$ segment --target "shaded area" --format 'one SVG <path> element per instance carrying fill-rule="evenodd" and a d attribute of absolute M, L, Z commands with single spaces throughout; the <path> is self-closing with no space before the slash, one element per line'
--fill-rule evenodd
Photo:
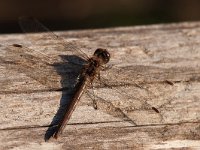
<path fill-rule="evenodd" d="M 68 61 L 69 62 L 74 62 L 74 64 L 68 63 L 70 64 L 57 63 L 53 64 L 54 67 L 57 72 L 61 77 L 61 86 L 65 88 L 67 83 L 67 87 L 70 86 L 71 86 L 71 88 L 67 90 L 63 89 L 62 92 L 62 97 L 61 95 L 59 110 L 58 108 L 57 112 L 53 118 L 51 124 L 50 122 L 50 126 L 46 132 L 44 137 L 45 141 L 47 141 L 52 137 L 53 137 L 55 133 L 57 130 L 58 124 L 62 121 L 66 111 L 68 110 L 73 96 L 75 91 L 75 88 L 73 88 L 76 84 L 78 75 L 80 74 L 82 67 L 85 62 L 83 59 L 73 55 L 69 56 L 71 55 L 66 56 L 62 55 L 60 56 L 64 62 Z M 74 70 L 76 70 L 76 71 L 72 73 L 67 75 L 68 77 L 67 81 L 66 79 L 66 75 L 64 75 L 61 71 L 60 73 L 61 68 L 65 68 L 66 66 L 67 65 L 74 65 Z"/>
<path fill-rule="evenodd" d="M 142 24 L 150 24 L 171 22 L 190 21 L 195 21 L 200 20 L 200 15 L 199 10 L 200 8 L 199 1 L 178 0 L 176 1 L 170 0 L 166 1 L 152 0 L 147 1 L 143 0 L 135 0 L 117 1 L 113 0 L 107 1 L 90 0 L 82 1 L 79 0 L 75 1 L 70 0 L 68 1 L 61 0 L 53 1 L 55 0 L 33 1 L 10 1 L 2 0 L 0 3 L 0 33 L 6 33 L 21 32 L 17 25 L 17 19 L 21 16 L 33 16 L 37 18 L 50 27 L 51 30 L 69 30 L 73 29 L 94 28 L 110 27 L 119 26 L 128 26 Z"/>

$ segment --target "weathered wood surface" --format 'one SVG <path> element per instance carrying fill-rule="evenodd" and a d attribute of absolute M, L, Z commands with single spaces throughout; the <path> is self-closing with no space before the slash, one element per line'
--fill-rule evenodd
<path fill-rule="evenodd" d="M 59 49 L 59 46 L 55 46 L 53 41 L 42 41 L 40 34 L 35 34 L 33 40 L 38 41 L 31 46 L 24 34 L 2 35 L 0 37 L 1 45 L 0 58 L 0 83 L 1 87 L 0 92 L 0 149 L 106 149 L 170 149 L 174 148 L 179 149 L 200 149 L 200 58 L 200 22 L 195 22 L 191 23 L 187 23 L 117 28 L 94 30 L 64 32 L 58 33 L 68 41 L 74 41 L 82 46 L 84 52 L 91 56 L 95 49 L 99 47 L 107 48 L 112 56 L 110 63 L 113 67 L 107 71 L 103 76 L 109 84 L 116 85 L 112 88 L 104 88 L 97 86 L 94 90 L 96 97 L 98 110 L 94 110 L 90 98 L 86 95 L 83 96 L 70 121 L 61 137 L 57 140 L 51 139 L 47 142 L 44 141 L 44 136 L 52 120 L 58 109 L 63 92 L 54 90 L 59 89 L 63 86 L 60 82 L 61 78 L 54 70 L 52 66 L 44 66 L 41 63 L 39 71 L 33 68 L 33 64 L 26 64 L 31 68 L 23 70 L 23 66 L 18 70 L 13 68 L 12 65 L 6 67 L 4 58 L 8 56 L 7 50 L 5 45 L 16 43 L 26 45 L 36 50 L 28 52 L 36 57 L 30 57 L 31 60 L 37 59 L 41 62 L 47 62 L 56 60 L 60 54 L 65 56 L 66 52 Z M 34 76 L 35 74 L 41 77 L 44 81 L 35 80 Z M 160 111 L 157 113 L 150 108 L 151 106 L 155 107 Z M 125 120 L 130 118 L 135 124 Z M 32 70 L 33 74 L 23 73 Z M 46 67 L 46 73 L 40 72 Z M 13 54 L 13 62 L 17 59 Z M 125 91 L 120 95 L 121 88 Z M 120 84 L 114 83 L 117 79 Z M 47 49 L 46 46 L 51 47 Z"/>

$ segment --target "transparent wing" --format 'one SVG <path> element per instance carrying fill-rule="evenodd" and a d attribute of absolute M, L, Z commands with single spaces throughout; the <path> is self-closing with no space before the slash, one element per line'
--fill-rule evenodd
<path fill-rule="evenodd" d="M 121 97 L 119 100 L 119 104 L 121 100 L 121 98 L 126 98 L 128 101 L 124 102 L 123 105 L 127 102 L 127 108 L 129 107 L 128 103 L 136 107 L 134 108 L 128 108 L 131 109 L 138 110 L 136 109 L 145 110 L 152 110 L 156 112 L 157 113 L 159 113 L 159 111 L 156 107 L 149 103 L 151 100 L 149 95 L 150 95 L 154 94 L 146 88 L 141 85 L 142 81 L 136 81 L 132 80 L 135 78 L 136 79 L 137 78 L 133 76 L 134 72 L 128 72 L 132 70 L 131 69 L 127 70 L 126 68 L 125 70 L 118 68 L 114 67 L 111 69 L 108 70 L 110 71 L 104 70 L 106 71 L 102 71 L 99 84 L 95 86 L 101 89 L 101 87 L 104 87 L 106 91 L 105 91 L 101 93 L 105 93 L 109 91 L 109 93 L 116 93 L 115 96 Z M 145 80 L 149 80 L 146 78 L 144 78 Z M 105 95 L 105 98 L 109 97 Z M 139 93 L 143 93 L 144 94 L 139 94 Z"/>
<path fill-rule="evenodd" d="M 2 53 L 0 57 L 1 66 L 5 67 L 8 70 L 13 70 L 20 73 L 25 74 L 29 77 L 37 81 L 43 85 L 48 89 L 50 90 L 64 88 L 69 88 L 74 85 L 70 82 L 74 81 L 82 67 L 81 65 L 71 64 L 72 63 L 63 62 L 64 56 L 60 57 L 61 56 L 53 57 L 51 58 L 36 51 L 21 45 L 15 44 L 8 46 L 3 49 L 1 49 Z M 10 77 L 5 77 L 8 78 Z"/>
<path fill-rule="evenodd" d="M 36 19 L 31 17 L 21 17 L 19 20 L 19 24 L 24 33 L 34 33 L 41 32 L 40 36 L 38 36 L 39 40 L 40 41 L 44 43 L 48 41 L 49 42 L 53 42 L 53 44 L 59 45 L 63 46 L 56 49 L 59 51 L 71 51 L 72 54 L 80 57 L 84 59 L 88 59 L 88 56 L 82 51 L 81 50 L 81 46 L 76 43 L 75 41 L 67 42 L 60 36 L 58 36 L 54 33 L 52 32 L 46 27 Z M 33 45 L 34 43 L 38 41 L 36 39 L 31 37 L 31 35 L 29 35 L 29 39 Z M 44 46 L 47 48 L 48 48 L 48 44 Z M 52 49 L 52 46 L 51 47 Z"/>

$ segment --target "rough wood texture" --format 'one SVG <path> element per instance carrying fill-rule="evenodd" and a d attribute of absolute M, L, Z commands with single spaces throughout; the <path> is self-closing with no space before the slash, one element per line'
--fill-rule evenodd
<path fill-rule="evenodd" d="M 65 55 L 67 51 L 62 51 L 60 47 L 55 45 L 54 41 L 42 41 L 41 34 L 37 34 L 33 35 L 33 42 L 36 41 L 31 47 L 24 34 L 0 35 L 1 46 L 0 57 L 0 83 L 1 87 L 0 92 L 0 149 L 91 149 L 200 149 L 200 58 L 200 22 L 194 22 L 192 23 L 187 23 L 131 27 L 65 32 L 57 33 L 69 41 L 74 41 L 83 46 L 82 50 L 87 54 L 91 56 L 95 49 L 99 47 L 107 48 L 112 56 L 110 63 L 113 67 L 105 72 L 102 76 L 113 88 L 99 86 L 95 85 L 94 92 L 96 96 L 98 110 L 94 110 L 90 98 L 86 95 L 83 96 L 70 121 L 61 137 L 57 140 L 51 139 L 47 142 L 44 141 L 44 136 L 60 104 L 60 101 L 63 97 L 63 92 L 58 90 L 64 86 L 69 87 L 71 83 L 65 84 L 61 84 L 62 76 L 66 71 L 58 71 L 67 69 L 72 72 L 72 68 L 57 64 L 58 69 L 57 71 L 51 66 L 44 66 L 45 62 L 52 63 L 59 58 L 58 55 Z M 14 43 L 23 44 L 37 51 L 27 51 L 30 55 L 23 55 L 20 60 L 16 57 L 21 53 L 15 53 L 11 55 L 5 45 L 13 44 Z M 19 69 L 14 68 L 17 64 L 11 64 L 6 67 L 5 58 L 9 56 L 13 62 L 22 61 L 18 65 Z M 34 62 L 26 62 L 26 59 L 41 61 L 41 64 L 34 64 Z M 160 113 L 157 113 L 151 109 L 152 106 L 158 109 Z M 34 65 L 39 65 L 38 70 L 33 68 Z M 35 75 L 39 76 L 41 80 L 35 77 Z M 29 65 L 30 69 L 24 67 Z M 26 73 L 31 70 L 33 73 Z M 46 73 L 42 72 L 44 68 Z"/>

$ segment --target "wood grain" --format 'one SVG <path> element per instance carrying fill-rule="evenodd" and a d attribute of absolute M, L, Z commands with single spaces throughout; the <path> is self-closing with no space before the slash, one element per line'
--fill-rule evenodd
<path fill-rule="evenodd" d="M 186 23 L 114 28 L 93 30 L 61 32 L 56 33 L 68 41 L 81 45 L 82 49 L 87 55 L 91 56 L 97 47 L 107 48 L 111 54 L 110 69 L 102 72 L 101 76 L 106 83 L 110 85 L 106 87 L 98 84 L 94 84 L 94 91 L 98 109 L 93 109 L 91 99 L 85 94 L 82 98 L 63 134 L 58 140 L 51 139 L 47 142 L 44 141 L 44 136 L 56 113 L 65 95 L 62 87 L 70 89 L 72 85 L 71 80 L 64 75 L 69 72 L 73 73 L 74 66 L 69 66 L 61 64 L 62 60 L 69 53 L 59 45 L 56 45 L 54 40 L 46 40 L 45 42 L 40 33 L 27 36 L 32 36 L 32 43 L 30 43 L 24 34 L 20 34 L 0 35 L 1 44 L 0 49 L 0 83 L 1 87 L 0 92 L 0 149 L 101 149 L 192 149 L 200 149 L 200 64 L 200 22 L 194 22 L 190 23 Z M 32 49 L 27 49 L 25 56 L 18 52 L 14 53 L 7 46 L 15 43 L 25 45 Z M 159 113 L 155 112 L 152 107 L 158 108 Z"/>

